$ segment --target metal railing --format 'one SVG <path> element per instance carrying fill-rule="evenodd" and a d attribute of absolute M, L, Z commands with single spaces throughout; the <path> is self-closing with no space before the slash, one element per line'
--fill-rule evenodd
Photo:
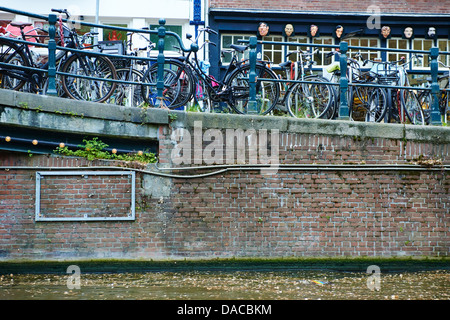
<path fill-rule="evenodd" d="M 165 30 L 165 19 L 160 19 L 158 28 L 154 30 L 148 29 L 137 29 L 106 25 L 99 24 L 63 18 L 62 22 L 74 24 L 94 28 L 109 29 L 134 33 L 138 33 L 158 36 L 157 48 L 158 52 L 156 59 L 151 57 L 141 57 L 126 55 L 102 53 L 89 50 L 82 50 L 58 46 L 56 42 L 56 24 L 58 17 L 56 14 L 50 14 L 46 16 L 4 7 L 0 7 L 0 11 L 3 11 L 19 15 L 26 16 L 37 19 L 47 21 L 49 25 L 48 32 L 49 39 L 48 44 L 27 41 L 8 37 L 7 39 L 14 42 L 25 43 L 35 46 L 48 48 L 48 69 L 44 70 L 30 67 L 14 66 L 23 69 L 31 71 L 47 73 L 49 81 L 47 95 L 57 95 L 56 84 L 56 75 L 65 75 L 56 69 L 56 50 L 60 50 L 69 51 L 73 53 L 81 53 L 86 55 L 103 56 L 116 59 L 150 61 L 158 63 L 157 72 L 157 80 L 156 84 L 157 92 L 157 101 L 161 102 L 163 98 L 164 82 L 164 66 L 166 59 L 164 54 L 165 40 L 167 36 L 173 37 L 177 40 L 179 47 L 183 52 L 198 51 L 198 45 L 193 43 L 189 49 L 185 47 L 179 35 L 174 32 Z M 135 82 L 113 79 L 108 78 L 108 82 L 112 82 L 130 84 L 143 84 Z M 89 76 L 75 75 L 71 74 L 70 76 L 97 80 Z M 8 64 L 0 62 L 0 66 L 4 66 Z M 100 81 L 105 79 L 96 79 Z"/>
<path fill-rule="evenodd" d="M 350 46 L 344 41 L 337 45 L 331 45 L 304 43 L 260 41 L 254 36 L 240 42 L 249 43 L 250 52 L 249 57 L 250 66 L 249 81 L 249 102 L 247 112 L 251 114 L 257 114 L 256 91 L 256 70 L 257 48 L 258 44 L 339 49 L 340 53 L 339 61 L 341 74 L 338 83 L 332 82 L 321 82 L 328 85 L 339 86 L 340 97 L 339 106 L 339 119 L 349 119 L 349 107 L 347 99 L 347 93 L 349 86 L 379 87 L 397 89 L 412 89 L 408 87 L 368 83 L 349 83 L 347 76 L 347 53 L 349 49 L 408 53 L 425 54 L 430 55 L 431 60 L 430 64 L 431 84 L 430 88 L 418 87 L 411 87 L 416 90 L 430 90 L 432 95 L 430 120 L 433 125 L 441 124 L 441 113 L 439 109 L 439 96 L 440 90 L 438 82 L 438 55 L 450 55 L 450 52 L 439 52 L 439 48 L 434 47 L 429 50 L 415 50 Z M 184 52 L 195 52 L 199 50 L 197 43 L 192 43 L 189 49 L 185 47 L 179 35 L 165 29 L 165 19 L 159 19 L 159 26 L 156 30 L 146 29 L 137 29 L 91 23 L 69 19 L 62 19 L 63 22 L 94 28 L 107 29 L 158 36 L 157 48 L 158 52 L 157 58 L 104 53 L 88 50 L 82 50 L 57 46 L 56 39 L 57 14 L 40 15 L 4 7 L 0 7 L 0 11 L 2 11 L 47 21 L 49 25 L 48 33 L 49 37 L 48 44 L 27 41 L 11 38 L 6 39 L 20 43 L 28 43 L 35 46 L 48 47 L 48 69 L 44 70 L 30 67 L 18 66 L 13 67 L 39 72 L 44 72 L 48 74 L 49 83 L 47 95 L 57 95 L 56 84 L 56 75 L 68 75 L 56 70 L 56 50 L 62 50 L 89 55 L 103 56 L 114 59 L 152 61 L 158 63 L 157 76 L 157 101 L 161 102 L 163 98 L 164 82 L 164 66 L 166 59 L 164 54 L 165 38 L 169 36 L 174 37 L 179 44 L 179 48 Z M 114 82 L 124 84 L 137 84 L 141 85 L 144 83 L 107 78 L 109 82 Z M 71 74 L 70 76 L 97 80 L 89 76 L 75 75 Z M 289 83 L 308 83 L 308 81 L 296 80 L 289 80 Z M 284 82 L 280 79 L 276 80 L 266 79 L 264 81 Z M 0 67 L 6 64 L 0 62 Z"/>
<path fill-rule="evenodd" d="M 429 51 L 421 50 L 395 49 L 387 48 L 362 47 L 356 46 L 349 46 L 347 42 L 343 41 L 338 45 L 329 45 L 305 43 L 284 42 L 264 41 L 258 41 L 256 36 L 252 36 L 249 40 L 240 40 L 240 42 L 249 43 L 250 51 L 249 60 L 250 58 L 250 67 L 249 86 L 250 94 L 248 108 L 248 114 L 258 114 L 256 99 L 256 54 L 258 44 L 263 44 L 285 46 L 310 47 L 339 49 L 340 56 L 339 60 L 340 70 L 340 76 L 339 83 L 329 82 L 321 82 L 322 84 L 338 86 L 340 91 L 339 114 L 339 119 L 348 120 L 350 116 L 347 98 L 347 93 L 349 86 L 359 86 L 381 88 L 427 90 L 431 91 L 432 97 L 430 121 L 432 125 L 442 125 L 441 118 L 441 113 L 439 109 L 439 96 L 440 90 L 438 82 L 438 58 L 440 54 L 445 55 L 450 55 L 450 52 L 439 52 L 439 48 L 433 46 Z M 431 85 L 429 88 L 421 87 L 410 87 L 381 84 L 357 83 L 349 83 L 347 76 L 347 53 L 349 49 L 407 53 L 424 54 L 429 54 L 431 59 L 430 66 L 431 80 Z M 309 81 L 299 80 L 288 80 L 289 83 L 310 83 Z M 264 81 L 269 81 L 282 82 L 285 80 L 278 80 L 264 79 Z"/>

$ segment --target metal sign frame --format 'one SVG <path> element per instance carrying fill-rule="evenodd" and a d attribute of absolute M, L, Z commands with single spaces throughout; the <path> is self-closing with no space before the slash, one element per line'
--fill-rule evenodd
<path fill-rule="evenodd" d="M 89 221 L 135 221 L 135 171 L 49 171 L 43 172 L 36 172 L 36 188 L 35 211 L 35 222 L 46 222 Z M 72 217 L 54 218 L 44 217 L 41 213 L 41 178 L 44 176 L 91 176 L 94 175 L 113 175 L 118 176 L 129 175 L 131 178 L 130 185 L 131 183 L 131 206 L 129 214 L 127 216 L 119 217 L 88 217 L 85 213 L 84 217 Z"/>

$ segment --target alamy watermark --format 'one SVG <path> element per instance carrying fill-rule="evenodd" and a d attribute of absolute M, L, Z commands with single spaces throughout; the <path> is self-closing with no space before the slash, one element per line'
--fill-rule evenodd
<path fill-rule="evenodd" d="M 70 290 L 77 289 L 81 289 L 81 271 L 78 265 L 70 265 L 67 269 L 66 273 L 70 274 L 70 275 L 67 280 L 67 288 Z"/>
<path fill-rule="evenodd" d="M 381 274 L 380 269 L 377 265 L 372 265 L 368 267 L 366 272 L 371 275 L 368 277 L 367 282 L 367 287 L 372 291 L 380 291 L 381 287 Z"/>
<path fill-rule="evenodd" d="M 244 131 L 243 129 L 224 129 L 225 133 L 220 129 L 208 129 L 204 131 L 201 121 L 194 121 L 193 132 L 182 128 L 178 128 L 173 131 L 171 138 L 175 145 L 171 153 L 171 159 L 174 165 L 178 165 L 207 164 L 205 165 L 239 164 L 262 165 L 260 169 L 262 174 L 273 174 L 277 173 L 279 165 L 279 130 L 275 129 L 269 133 L 267 129 L 248 129 Z"/>
<path fill-rule="evenodd" d="M 371 14 L 366 23 L 368 29 L 381 29 L 381 10 L 379 6 L 378 6 L 373 5 L 368 7 L 366 12 L 370 14 Z"/>

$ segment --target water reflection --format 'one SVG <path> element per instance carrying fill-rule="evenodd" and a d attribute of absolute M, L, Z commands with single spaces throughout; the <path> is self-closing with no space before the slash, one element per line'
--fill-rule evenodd
<path fill-rule="evenodd" d="M 269 272 L 245 272 L 201 271 L 129 273 L 89 274 L 81 274 L 80 289 L 68 289 L 67 283 L 69 275 L 55 274 L 9 274 L 0 276 L 0 299 L 5 300 L 23 299 L 28 300 L 109 300 L 113 299 L 152 300 L 158 299 L 183 300 L 228 300 L 232 299 L 261 300 L 388 300 L 396 299 L 401 300 L 433 300 L 450 300 L 450 270 L 445 270 L 380 274 L 380 290 L 369 290 L 367 283 L 369 274 L 363 273 L 309 271 Z"/>

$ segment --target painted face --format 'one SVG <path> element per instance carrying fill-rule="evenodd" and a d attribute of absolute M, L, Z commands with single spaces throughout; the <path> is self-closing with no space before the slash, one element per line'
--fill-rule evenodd
<path fill-rule="evenodd" d="M 382 28 L 381 33 L 385 39 L 386 38 L 389 36 L 391 30 L 390 27 L 386 26 L 385 26 L 383 27 Z"/>
<path fill-rule="evenodd" d="M 287 24 L 285 27 L 285 30 L 284 28 L 286 36 L 289 36 L 287 37 L 291 36 L 294 30 L 293 26 L 291 24 Z"/>
<path fill-rule="evenodd" d="M 411 27 L 407 27 L 406 29 L 405 27 L 404 34 L 407 39 L 408 39 L 412 37 L 413 33 L 413 29 Z"/>
<path fill-rule="evenodd" d="M 318 29 L 319 28 L 315 25 L 311 25 L 310 30 L 311 36 L 314 36 L 312 37 L 316 36 Z"/>
<path fill-rule="evenodd" d="M 341 37 L 343 33 L 344 28 L 341 26 L 339 28 L 339 25 L 336 29 L 336 32 L 335 30 L 337 38 L 341 38 Z"/>
<path fill-rule="evenodd" d="M 436 35 L 436 29 L 434 27 L 430 27 L 428 31 L 428 35 L 431 39 L 432 38 Z"/>
<path fill-rule="evenodd" d="M 265 23 L 260 23 L 259 27 L 258 28 L 259 34 L 262 36 L 266 36 L 268 34 L 269 30 L 269 26 Z"/>

